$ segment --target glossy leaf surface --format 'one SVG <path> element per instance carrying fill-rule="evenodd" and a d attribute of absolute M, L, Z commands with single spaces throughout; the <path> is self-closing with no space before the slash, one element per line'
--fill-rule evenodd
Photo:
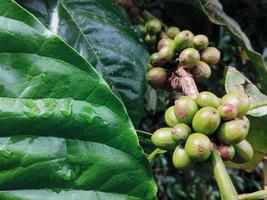
<path fill-rule="evenodd" d="M 56 200 L 60 199 L 61 200 L 71 200 L 75 199 L 92 200 L 106 199 L 117 200 L 138 200 L 138 198 L 122 195 L 107 193 L 91 191 L 64 191 L 59 193 L 47 190 L 42 191 L 34 190 L 26 190 L 22 191 L 16 191 L 12 192 L 6 191 L 0 192 L 0 198 L 2 199 L 17 200 L 44 200 L 42 199 Z"/>
<path fill-rule="evenodd" d="M 23 6 L 36 16 L 51 30 L 56 33 L 75 49 L 92 64 L 108 83 L 114 92 L 122 99 L 133 122 L 137 125 L 143 113 L 144 107 L 145 75 L 146 64 L 148 59 L 148 54 L 144 47 L 142 46 L 132 30 L 127 16 L 124 11 L 115 1 L 99 0 L 88 0 L 84 1 L 66 0 L 59 0 L 55 1 L 45 0 L 16 0 Z"/>
<path fill-rule="evenodd" d="M 149 163 L 141 149 L 133 126 L 121 101 L 113 94 L 105 81 L 100 77 L 92 66 L 74 50 L 62 40 L 43 26 L 38 20 L 11 0 L 0 0 L 0 97 L 0 116 L 0 122 L 2 131 L 0 142 L 0 198 L 8 200 L 19 199 L 40 200 L 43 194 L 54 200 L 70 198 L 74 200 L 79 200 L 87 194 L 94 199 L 106 199 L 107 194 L 112 199 L 155 199 L 156 186 L 151 174 Z M 69 192 L 52 193 L 46 190 L 50 188 L 54 191 L 69 190 Z M 32 189 L 39 189 L 32 192 L 27 191 Z"/>

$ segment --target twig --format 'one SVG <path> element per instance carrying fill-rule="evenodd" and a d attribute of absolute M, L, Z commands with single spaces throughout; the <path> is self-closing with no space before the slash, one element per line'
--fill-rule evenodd
<path fill-rule="evenodd" d="M 238 196 L 238 200 L 259 200 L 267 197 L 267 190 L 260 190 L 262 191 L 253 192 L 255 193 L 242 194 Z"/>
<path fill-rule="evenodd" d="M 180 79 L 179 81 L 179 76 L 176 71 L 175 72 L 171 72 L 171 74 L 167 81 L 167 89 L 173 91 L 177 91 L 181 90 Z"/>
<path fill-rule="evenodd" d="M 267 156 L 265 157 L 264 158 L 264 162 L 263 160 L 264 166 L 263 170 L 264 184 L 264 190 L 267 190 Z M 267 196 L 266 195 L 265 200 L 267 200 Z"/>
<path fill-rule="evenodd" d="M 148 157 L 147 157 L 151 164 L 152 166 L 155 157 L 156 157 L 157 154 L 163 154 L 167 152 L 166 150 L 163 150 L 159 148 L 156 148 L 155 150 L 148 155 Z"/>
<path fill-rule="evenodd" d="M 221 197 L 222 200 L 238 200 L 238 195 L 232 182 L 230 177 L 222 160 L 217 150 L 215 149 L 212 153 L 211 157 L 212 163 L 213 173 L 216 181 L 219 188 L 220 193 Z"/>
<path fill-rule="evenodd" d="M 195 99 L 199 93 L 195 82 L 192 75 L 181 66 L 178 66 L 176 72 L 178 74 L 179 78 L 179 83 L 181 86 L 182 90 L 184 94 L 190 96 Z"/>
<path fill-rule="evenodd" d="M 148 138 L 150 139 L 152 135 L 153 134 L 142 130 L 136 130 L 137 134 L 143 137 Z"/>

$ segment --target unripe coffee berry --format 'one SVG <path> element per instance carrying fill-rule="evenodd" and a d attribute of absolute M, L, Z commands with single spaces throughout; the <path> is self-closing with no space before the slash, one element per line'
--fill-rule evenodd
<path fill-rule="evenodd" d="M 228 93 L 222 97 L 221 102 L 221 104 L 231 104 L 235 106 L 237 108 L 238 112 L 238 117 L 242 117 L 247 113 L 250 108 L 251 102 L 249 98 L 246 93 L 238 92 L 230 92 Z"/>
<path fill-rule="evenodd" d="M 175 147 L 177 144 L 173 139 L 172 137 L 171 128 L 161 128 L 154 132 L 151 138 L 153 144 L 159 148 L 166 150 L 175 148 Z"/>
<path fill-rule="evenodd" d="M 148 21 L 147 22 L 145 26 L 147 31 L 153 33 L 157 34 L 158 32 L 159 34 L 162 28 L 162 25 L 160 21 L 161 20 L 156 19 L 152 19 Z"/>
<path fill-rule="evenodd" d="M 201 60 L 209 64 L 214 64 L 218 63 L 218 62 L 220 59 L 220 52 L 217 48 L 213 47 L 209 47 L 205 49 L 201 52 L 200 57 L 201 55 Z"/>
<path fill-rule="evenodd" d="M 200 57 L 199 53 L 196 49 L 192 48 L 186 48 L 188 49 L 184 49 L 180 54 L 179 57 L 179 61 L 181 65 L 183 65 L 184 68 L 186 68 L 190 69 L 196 66 L 198 63 L 200 59 Z"/>
<path fill-rule="evenodd" d="M 209 43 L 209 40 L 207 36 L 203 35 L 199 34 L 201 35 L 196 35 L 194 38 L 194 47 L 199 50 L 202 50 L 208 47 Z"/>
<path fill-rule="evenodd" d="M 155 43 L 157 39 L 158 38 L 154 35 L 146 34 L 145 38 L 145 42 L 149 45 L 151 45 Z"/>
<path fill-rule="evenodd" d="M 136 31 L 138 35 L 143 36 L 145 35 L 146 31 L 146 30 L 145 26 L 141 25 L 137 25 L 136 27 Z"/>
<path fill-rule="evenodd" d="M 167 32 L 162 32 L 159 37 L 161 39 L 165 38 L 169 38 L 167 34 L 165 33 Z"/>
<path fill-rule="evenodd" d="M 170 46 L 165 46 L 160 49 L 159 54 L 160 60 L 165 61 L 170 61 L 174 58 L 175 54 L 175 53 L 174 49 L 172 45 L 168 45 Z"/>
<path fill-rule="evenodd" d="M 249 119 L 245 116 L 243 116 L 242 119 L 247 125 L 249 130 L 250 127 L 250 123 Z"/>
<path fill-rule="evenodd" d="M 179 170 L 187 169 L 191 167 L 192 165 L 192 161 L 191 159 L 183 148 L 179 146 L 177 146 L 174 151 L 173 154 L 172 159 L 174 167 Z"/>
<path fill-rule="evenodd" d="M 172 128 L 171 132 L 172 132 L 173 139 L 177 142 L 182 143 L 186 140 L 191 133 L 192 131 L 190 127 L 187 124 L 181 123 L 179 124 L 178 124 Z"/>
<path fill-rule="evenodd" d="M 180 51 L 181 51 L 186 48 L 190 48 L 194 46 L 194 36 L 192 32 L 187 30 L 185 30 L 180 32 L 175 36 L 174 41 L 175 45 L 177 50 Z"/>
<path fill-rule="evenodd" d="M 174 107 L 175 106 L 173 106 L 169 107 L 166 111 L 165 114 L 164 118 L 165 116 L 165 121 L 169 127 L 173 127 L 179 123 L 179 122 L 175 114 Z"/>
<path fill-rule="evenodd" d="M 163 68 L 159 67 L 155 67 L 151 69 L 147 74 L 147 80 L 150 85 L 155 88 L 159 88 L 164 87 L 165 84 L 168 78 L 168 76 L 167 71 Z"/>
<path fill-rule="evenodd" d="M 186 152 L 192 160 L 199 161 L 204 161 L 208 159 L 210 155 L 213 148 L 212 144 L 210 140 L 206 135 L 199 133 L 193 133 L 195 134 L 191 134 L 188 138 L 185 145 L 185 150 Z"/>
<path fill-rule="evenodd" d="M 217 148 L 220 154 L 221 158 L 225 161 L 227 161 L 232 160 L 235 154 L 235 150 L 233 146 L 231 145 L 229 145 L 221 144 L 217 146 Z"/>
<path fill-rule="evenodd" d="M 168 38 L 164 38 L 160 40 L 158 44 L 158 50 L 159 50 L 165 46 L 171 46 L 173 50 L 174 48 L 175 50 L 174 41 Z"/>
<path fill-rule="evenodd" d="M 211 75 L 211 70 L 210 66 L 206 63 L 200 60 L 196 66 L 192 69 L 192 75 L 194 76 L 195 80 L 199 82 L 203 80 L 209 79 Z"/>
<path fill-rule="evenodd" d="M 147 65 L 147 71 L 149 71 L 153 68 L 153 64 L 152 66 L 149 62 Z"/>
<path fill-rule="evenodd" d="M 175 113 L 177 118 L 180 123 L 185 123 L 189 125 L 190 125 L 195 114 L 198 110 L 198 107 L 196 102 L 195 101 L 195 100 L 188 96 L 183 96 L 176 100 L 175 103 Z"/>
<path fill-rule="evenodd" d="M 217 137 L 220 142 L 227 144 L 232 144 L 230 145 L 236 144 L 240 142 L 245 139 L 248 134 L 249 128 L 247 124 L 247 123 L 242 120 L 238 119 L 236 119 L 234 120 L 222 123 L 218 130 Z"/>
<path fill-rule="evenodd" d="M 156 52 L 152 54 L 151 54 L 149 58 L 150 63 L 154 66 L 160 67 L 159 66 L 161 65 L 160 56 L 159 58 L 159 54 L 160 53 Z"/>
<path fill-rule="evenodd" d="M 199 93 L 196 99 L 197 104 L 201 107 L 206 107 L 208 106 L 216 108 L 220 105 L 220 102 L 217 96 L 214 94 L 210 92 L 206 91 Z"/>
<path fill-rule="evenodd" d="M 201 109 L 195 114 L 195 115 L 192 122 L 192 126 L 195 131 L 198 132 L 208 135 L 210 135 L 214 133 L 216 131 L 220 124 L 221 120 L 220 116 L 218 112 L 215 108 L 211 107 L 205 107 Z"/>
<path fill-rule="evenodd" d="M 180 29 L 177 27 L 169 27 L 166 32 L 166 34 L 167 34 L 169 38 L 174 39 L 176 35 L 180 32 Z"/>
<path fill-rule="evenodd" d="M 230 104 L 226 103 L 228 104 L 223 104 L 218 107 L 217 109 L 222 119 L 226 121 L 229 120 L 231 120 L 237 117 L 238 113 L 238 111 L 234 105 Z"/>
<path fill-rule="evenodd" d="M 233 157 L 233 162 L 238 163 L 245 163 L 249 161 L 253 158 L 254 154 L 254 151 L 250 143 L 246 140 L 242 140 L 242 141 L 235 145 L 234 144 L 235 152 L 236 152 L 234 158 Z"/>

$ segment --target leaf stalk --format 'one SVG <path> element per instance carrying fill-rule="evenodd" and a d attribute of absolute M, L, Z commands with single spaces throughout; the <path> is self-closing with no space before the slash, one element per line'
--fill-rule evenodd
<path fill-rule="evenodd" d="M 220 193 L 221 197 L 222 200 L 238 200 L 238 195 L 232 182 L 230 177 L 222 160 L 217 150 L 214 150 L 212 153 L 211 158 L 212 164 L 212 168 L 215 179 L 219 188 Z"/>

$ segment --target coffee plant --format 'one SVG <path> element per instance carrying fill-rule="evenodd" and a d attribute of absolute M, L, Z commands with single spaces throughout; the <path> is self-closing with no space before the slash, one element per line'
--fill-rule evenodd
<path fill-rule="evenodd" d="M 226 15 L 220 2 L 216 0 L 201 0 L 191 1 L 169 0 L 163 1 L 139 0 L 0 0 L 0 200 L 108 200 L 140 200 L 197 199 L 247 200 L 267 198 L 267 191 L 261 185 L 267 177 L 267 138 L 266 134 L 267 98 L 267 74 L 263 56 L 254 50 L 247 36 L 233 19 Z M 263 30 L 257 39 L 251 41 L 258 47 L 267 44 L 260 40 L 266 35 Z M 266 9 L 266 3 L 262 0 L 260 9 L 265 21 L 267 17 L 262 10 Z M 252 13 L 255 5 L 250 3 Z M 246 171 L 254 172 L 249 175 Z M 229 2 L 222 2 L 228 6 Z"/>

